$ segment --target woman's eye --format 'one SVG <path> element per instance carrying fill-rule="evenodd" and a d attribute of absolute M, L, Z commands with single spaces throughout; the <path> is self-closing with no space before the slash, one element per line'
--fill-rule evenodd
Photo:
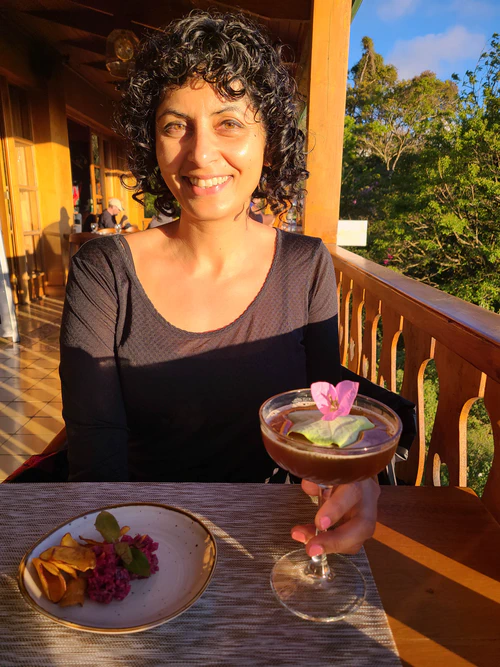
<path fill-rule="evenodd" d="M 234 120 L 228 119 L 223 121 L 222 120 L 221 126 L 223 129 L 232 130 L 240 129 L 243 126 L 238 122 Z"/>
<path fill-rule="evenodd" d="M 184 123 L 180 123 L 174 122 L 176 123 L 170 123 L 165 126 L 164 131 L 167 135 L 174 136 L 178 136 L 186 131 L 186 126 Z"/>

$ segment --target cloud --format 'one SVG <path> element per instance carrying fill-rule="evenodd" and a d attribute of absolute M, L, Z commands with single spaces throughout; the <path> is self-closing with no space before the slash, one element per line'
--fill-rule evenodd
<path fill-rule="evenodd" d="M 457 25 L 448 29 L 445 33 L 429 34 L 408 40 L 397 40 L 392 50 L 384 59 L 397 67 L 400 78 L 410 78 L 426 70 L 431 70 L 439 76 L 448 77 L 459 68 L 461 61 L 473 58 L 478 58 L 484 49 L 487 41 L 486 36 L 482 34 L 469 32 L 465 27 Z"/>
<path fill-rule="evenodd" d="M 413 13 L 420 2 L 420 0 L 383 0 L 377 7 L 377 13 L 380 18 L 385 21 L 393 21 Z"/>

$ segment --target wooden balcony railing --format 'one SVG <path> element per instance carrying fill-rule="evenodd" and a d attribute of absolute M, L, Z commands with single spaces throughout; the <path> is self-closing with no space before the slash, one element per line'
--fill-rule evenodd
<path fill-rule="evenodd" d="M 397 476 L 408 484 L 424 484 L 437 486 L 441 484 L 441 463 L 447 464 L 450 485 L 467 487 L 467 420 L 471 405 L 482 397 L 491 422 L 494 442 L 494 457 L 482 500 L 500 523 L 500 316 L 394 272 L 335 245 L 328 245 L 335 267 L 340 308 L 339 314 L 341 361 L 355 372 L 396 392 L 396 349 L 400 335 L 404 338 L 405 358 L 401 394 L 417 405 L 418 434 L 411 448 L 408 461 L 397 464 Z M 426 451 L 424 413 L 424 371 L 431 358 L 435 364 L 439 379 L 439 401 L 427 455 Z M 377 327 L 382 317 L 382 344 L 377 355 Z"/>

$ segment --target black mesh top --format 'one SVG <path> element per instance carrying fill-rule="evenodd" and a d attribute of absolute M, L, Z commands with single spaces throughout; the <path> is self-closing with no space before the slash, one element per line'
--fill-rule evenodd
<path fill-rule="evenodd" d="M 61 367 L 63 412 L 68 434 L 70 481 L 195 481 L 262 482 L 271 475 L 275 465 L 268 456 L 261 441 L 258 412 L 260 406 L 269 396 L 322 380 L 336 383 L 340 380 L 335 279 L 331 257 L 320 239 L 278 231 L 273 262 L 264 284 L 255 299 L 237 319 L 225 327 L 205 333 L 186 332 L 170 324 L 156 310 L 137 278 L 129 245 L 119 234 L 88 241 L 72 259 L 61 330 Z"/>

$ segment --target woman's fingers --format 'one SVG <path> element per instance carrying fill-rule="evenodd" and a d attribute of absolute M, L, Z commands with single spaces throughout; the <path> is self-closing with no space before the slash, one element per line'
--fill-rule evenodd
<path fill-rule="evenodd" d="M 356 517 L 332 530 L 323 532 L 311 537 L 307 543 L 306 548 L 307 553 L 311 556 L 316 556 L 322 553 L 337 553 L 354 554 L 358 552 L 365 541 L 371 537 L 374 531 L 376 522 L 360 517 Z"/>
<path fill-rule="evenodd" d="M 373 478 L 365 481 L 345 485 L 341 485 L 333 489 L 331 493 L 317 513 L 315 519 L 315 524 L 297 525 L 292 530 L 292 538 L 306 545 L 306 550 L 309 555 L 316 556 L 323 552 L 328 553 L 357 553 L 365 541 L 372 536 L 375 529 L 377 514 L 377 503 L 380 492 L 378 484 Z M 311 495 L 319 493 L 319 487 L 314 483 L 304 480 L 302 486 L 305 492 Z M 327 530 L 330 526 L 336 526 L 330 530 Z M 316 536 L 316 530 L 322 531 Z"/>
<path fill-rule="evenodd" d="M 303 479 L 301 483 L 302 488 L 306 494 L 310 495 L 311 496 L 318 496 L 320 491 L 319 486 L 316 484 L 308 480 L 304 479 Z"/>
<path fill-rule="evenodd" d="M 306 525 L 298 525 L 293 528 L 291 532 L 291 535 L 293 539 L 301 543 L 305 544 L 316 535 L 316 529 L 314 524 L 308 524 Z"/>

